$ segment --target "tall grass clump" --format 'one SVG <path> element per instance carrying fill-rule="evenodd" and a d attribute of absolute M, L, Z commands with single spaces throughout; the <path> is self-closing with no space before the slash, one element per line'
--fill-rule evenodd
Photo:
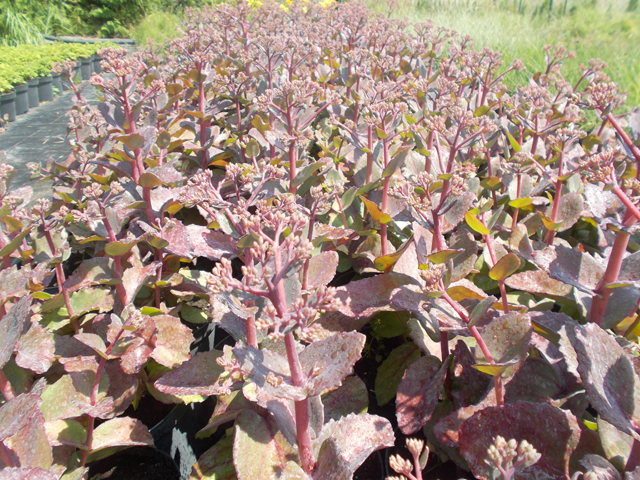
<path fill-rule="evenodd" d="M 157 43 L 161 43 L 165 41 L 173 39 L 179 36 L 177 28 L 180 24 L 180 17 L 174 13 L 163 11 L 159 11 L 151 13 L 147 16 L 136 26 L 132 28 L 132 36 L 139 45 L 147 44 L 150 39 Z"/>
<path fill-rule="evenodd" d="M 487 46 L 501 52 L 508 61 L 518 58 L 524 62 L 526 70 L 508 79 L 507 84 L 511 88 L 527 80 L 531 73 L 539 70 L 544 64 L 543 46 L 550 44 L 562 45 L 576 54 L 576 60 L 564 71 L 570 81 L 576 81 L 582 73 L 581 64 L 587 64 L 590 58 L 600 58 L 608 64 L 607 72 L 613 80 L 626 87 L 628 94 L 627 104 L 631 106 L 640 105 L 640 51 L 637 47 L 640 36 L 640 11 L 632 5 L 633 1 L 614 1 L 600 4 L 592 1 L 555 1 L 549 10 L 549 0 L 542 2 L 488 2 L 480 1 L 432 2 L 401 0 L 392 5 L 376 0 L 371 0 L 368 5 L 374 10 L 398 18 L 406 18 L 413 23 L 430 19 L 435 25 L 452 29 L 463 35 L 470 35 L 477 47 Z"/>

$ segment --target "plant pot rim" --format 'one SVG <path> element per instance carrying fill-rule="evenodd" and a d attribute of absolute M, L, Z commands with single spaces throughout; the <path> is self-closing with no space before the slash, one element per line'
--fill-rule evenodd
<path fill-rule="evenodd" d="M 17 93 L 19 91 L 22 92 L 26 91 L 28 90 L 28 86 L 27 83 L 21 83 L 23 84 L 14 85 L 14 89 Z"/>
<path fill-rule="evenodd" d="M 0 93 L 0 97 L 1 97 L 4 99 L 8 99 L 15 98 L 16 94 L 15 90 L 11 90 L 9 91 Z"/>
<path fill-rule="evenodd" d="M 38 81 L 41 83 L 49 83 L 51 82 L 53 77 L 50 75 L 46 76 L 44 76 L 38 77 Z"/>
<path fill-rule="evenodd" d="M 29 79 L 27 80 L 27 84 L 30 86 L 34 86 L 38 84 L 38 78 L 33 78 L 35 79 Z"/>

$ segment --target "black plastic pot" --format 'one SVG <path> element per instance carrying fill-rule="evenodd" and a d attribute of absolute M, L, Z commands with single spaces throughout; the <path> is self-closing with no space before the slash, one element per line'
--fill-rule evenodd
<path fill-rule="evenodd" d="M 90 58 L 82 58 L 80 59 L 81 65 L 81 70 L 82 80 L 89 80 L 91 76 L 93 69 L 93 64 L 92 57 L 88 57 Z"/>
<path fill-rule="evenodd" d="M 27 81 L 28 89 L 28 94 L 29 108 L 35 108 L 39 106 L 38 82 L 38 79 L 32 79 Z"/>
<path fill-rule="evenodd" d="M 53 101 L 53 93 L 52 76 L 47 76 L 43 77 L 38 77 L 38 93 L 40 102 L 46 102 Z"/>
<path fill-rule="evenodd" d="M 22 84 L 14 87 L 16 95 L 15 106 L 16 115 L 20 115 L 29 112 L 28 88 L 27 84 Z"/>
<path fill-rule="evenodd" d="M 177 467 L 171 458 L 163 452 L 151 447 L 132 447 L 121 450 L 103 459 L 96 461 L 90 463 L 89 478 L 107 478 L 117 480 L 130 480 L 134 479 L 157 480 L 173 480 L 178 478 L 178 474 Z"/>
<path fill-rule="evenodd" d="M 15 107 L 15 103 L 16 95 L 15 91 L 10 91 L 0 95 L 0 114 L 4 120 L 6 115 L 9 122 L 15 121 L 16 116 Z"/>
<path fill-rule="evenodd" d="M 212 397 L 203 402 L 186 405 L 182 404 L 176 405 L 166 417 L 150 429 L 156 448 L 165 453 L 174 461 L 180 473 L 181 480 L 188 480 L 193 465 L 202 454 L 212 446 L 212 439 L 196 439 L 195 434 L 205 426 L 207 421 L 211 416 L 215 407 L 215 401 Z M 191 351 L 191 355 L 213 349 L 216 330 L 214 324 L 207 324 L 193 332 L 195 339 Z"/>
<path fill-rule="evenodd" d="M 51 78 L 52 76 L 52 86 L 54 90 L 54 94 L 57 95 L 61 95 L 63 90 L 61 75 L 60 73 L 52 73 Z"/>
<path fill-rule="evenodd" d="M 98 55 L 94 55 L 93 58 L 93 72 L 99 74 L 103 73 L 102 72 L 101 61 L 104 59 Z"/>

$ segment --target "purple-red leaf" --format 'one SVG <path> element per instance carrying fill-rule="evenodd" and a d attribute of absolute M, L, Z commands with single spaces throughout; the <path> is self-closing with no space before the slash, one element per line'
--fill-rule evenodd
<path fill-rule="evenodd" d="M 528 315 L 512 312 L 511 313 L 495 318 L 482 331 L 482 336 L 493 359 L 498 364 L 505 364 L 513 362 L 517 365 L 522 364 L 527 356 L 533 330 Z M 478 364 L 483 364 L 487 362 L 480 348 L 476 348 L 476 359 Z M 509 367 L 511 371 L 514 367 Z"/>
<path fill-rule="evenodd" d="M 16 397 L 3 405 L 0 409 L 0 441 L 14 435 L 28 424 L 30 418 L 37 413 L 42 402 L 39 396 L 32 394 L 23 394 Z"/>
<path fill-rule="evenodd" d="M 167 315 L 160 315 L 152 317 L 157 329 L 157 335 L 154 349 L 151 357 L 162 365 L 170 368 L 174 368 L 190 359 L 190 346 L 194 339 L 193 335 L 188 327 L 182 324 L 178 318 Z"/>
<path fill-rule="evenodd" d="M 321 445 L 318 455 L 316 466 L 313 472 L 313 480 L 324 480 L 328 479 L 335 480 L 352 480 L 353 473 L 345 459 L 342 457 L 340 448 L 337 441 L 333 438 L 329 438 Z"/>
<path fill-rule="evenodd" d="M 127 417 L 122 417 L 109 420 L 99 425 L 93 432 L 92 453 L 102 449 L 110 447 L 129 446 L 154 446 L 153 440 L 147 427 L 139 420 Z"/>
<path fill-rule="evenodd" d="M 339 333 L 323 340 L 311 343 L 300 354 L 300 362 L 304 373 L 308 378 L 306 390 L 308 396 L 318 395 L 324 390 L 336 387 L 342 384 L 342 380 L 353 371 L 353 366 L 360 357 L 366 338 L 363 334 L 356 332 Z"/>
<path fill-rule="evenodd" d="M 492 383 L 490 377 L 473 368 L 475 360 L 467 345 L 462 340 L 458 340 L 453 353 L 454 357 L 453 370 L 454 381 L 453 384 L 452 395 L 458 407 L 466 407 L 477 403 L 487 390 L 488 386 Z"/>
<path fill-rule="evenodd" d="M 125 304 L 129 304 L 132 303 L 143 284 L 148 277 L 155 274 L 158 267 L 162 264 L 159 262 L 154 262 L 144 267 L 132 267 L 124 271 L 122 278 L 122 282 L 125 288 L 126 294 L 126 299 Z"/>
<path fill-rule="evenodd" d="M 205 396 L 218 395 L 227 393 L 227 387 L 224 379 L 219 378 L 225 372 L 224 368 L 219 365 L 216 360 L 224 355 L 222 351 L 213 350 L 208 352 L 198 353 L 189 360 L 181 365 L 176 369 L 164 375 L 154 383 L 155 388 L 162 392 L 167 394 L 180 396 L 189 395 L 201 395 Z"/>
<path fill-rule="evenodd" d="M 590 403 L 606 421 L 628 434 L 640 439 L 637 429 L 640 424 L 640 382 L 634 371 L 633 364 L 613 337 L 608 334 L 597 325 L 591 323 L 585 326 L 576 326 L 573 335 L 569 332 L 570 339 L 577 355 L 579 372 Z"/>
<path fill-rule="evenodd" d="M 498 435 L 506 439 L 515 439 L 518 444 L 523 440 L 527 440 L 542 456 L 537 463 L 520 472 L 519 479 L 534 479 L 542 477 L 550 479 L 566 479 L 569 475 L 569 457 L 579 443 L 580 431 L 577 420 L 571 413 L 545 403 L 519 402 L 498 407 L 488 407 L 476 413 L 461 424 L 459 438 L 460 450 L 475 477 L 484 480 L 489 478 L 491 469 L 484 461 L 488 458 L 487 450 Z"/>
<path fill-rule="evenodd" d="M 446 374 L 450 363 L 450 356 L 442 364 L 438 358 L 432 356 L 427 356 L 416 359 L 406 370 L 397 390 L 396 405 L 398 424 L 401 431 L 406 435 L 411 435 L 424 426 L 431 418 L 439 400 L 444 383 Z"/>
<path fill-rule="evenodd" d="M 392 272 L 351 282 L 346 286 L 337 288 L 336 294 L 336 298 L 340 301 L 341 305 L 339 312 L 348 317 L 357 319 L 371 316 L 378 311 L 385 309 L 389 310 L 388 300 L 393 290 L 403 285 L 418 283 L 413 279 L 406 275 Z"/>
<path fill-rule="evenodd" d="M 3 417 L 0 421 L 0 427 L 4 430 L 0 437 L 15 465 L 23 467 L 37 467 L 47 470 L 51 467 L 53 459 L 51 447 L 48 442 L 45 430 L 45 420 L 38 407 L 40 400 L 35 394 L 25 394 L 15 398 L 0 409 L 0 413 Z M 11 419 L 5 419 L 11 413 L 23 418 L 21 420 Z M 11 408 L 6 408 L 13 402 L 17 402 Z M 16 410 L 21 406 L 25 407 L 25 410 Z M 6 433 L 11 435 L 5 437 Z"/>
<path fill-rule="evenodd" d="M 17 346 L 16 364 L 21 367 L 32 371 L 38 374 L 45 373 L 51 366 L 55 360 L 53 335 L 46 329 L 36 322 L 32 322 L 31 326 L 27 332 L 20 337 Z"/>
<path fill-rule="evenodd" d="M 38 467 L 35 468 L 25 467 L 23 468 L 5 468 L 0 471 L 0 480 L 58 480 L 58 476 L 53 473 Z"/>
<path fill-rule="evenodd" d="M 346 461 L 351 473 L 355 471 L 368 457 L 373 452 L 383 448 L 393 446 L 395 439 L 392 426 L 387 419 L 375 415 L 365 414 L 358 415 L 352 414 L 337 421 L 331 420 L 324 427 L 320 435 L 314 441 L 314 454 L 317 458 L 321 447 L 326 439 L 333 438 L 336 442 L 342 457 Z"/>
<path fill-rule="evenodd" d="M 15 349 L 18 340 L 22 332 L 24 322 L 30 310 L 32 296 L 28 295 L 19 300 L 11 309 L 0 321 L 0 368 L 4 367 L 11 357 Z"/>
<path fill-rule="evenodd" d="M 327 252 L 322 252 L 318 255 L 311 258 L 309 262 L 308 283 L 308 288 L 310 289 L 317 288 L 321 286 L 325 286 L 334 278 L 339 260 L 338 254 L 334 251 L 325 251 Z"/>
<path fill-rule="evenodd" d="M 514 274 L 505 280 L 506 285 L 514 289 L 532 293 L 566 297 L 571 291 L 571 287 L 565 283 L 552 279 L 544 270 L 530 270 Z"/>
<path fill-rule="evenodd" d="M 201 438 L 209 436 L 216 432 L 218 426 L 234 420 L 240 412 L 245 409 L 250 409 L 257 410 L 256 404 L 248 400 L 244 395 L 242 390 L 236 390 L 227 395 L 221 395 L 217 396 L 215 409 L 207 425 L 198 432 L 197 438 Z"/>

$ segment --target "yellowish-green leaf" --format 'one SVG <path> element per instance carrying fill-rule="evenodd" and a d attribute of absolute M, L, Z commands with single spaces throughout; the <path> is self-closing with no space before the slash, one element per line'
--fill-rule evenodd
<path fill-rule="evenodd" d="M 523 208 L 527 207 L 531 205 L 533 201 L 531 198 L 528 198 L 524 197 L 526 198 L 521 198 L 513 200 L 509 202 L 509 205 L 515 208 Z"/>
<path fill-rule="evenodd" d="M 373 219 L 379 223 L 385 224 L 390 223 L 392 219 L 388 214 L 381 211 L 376 204 L 361 196 L 360 198 L 364 203 L 369 213 L 373 218 Z"/>
<path fill-rule="evenodd" d="M 490 278 L 494 280 L 499 281 L 503 280 L 511 275 L 516 272 L 520 265 L 520 260 L 515 254 L 509 253 L 501 258 L 492 268 L 489 273 Z"/>
<path fill-rule="evenodd" d="M 485 364 L 477 364 L 472 367 L 483 373 L 493 376 L 497 376 L 502 374 L 510 365 L 508 364 L 499 365 Z"/>
<path fill-rule="evenodd" d="M 137 240 L 134 240 L 130 242 L 125 242 L 117 241 L 108 243 L 105 247 L 105 253 L 110 256 L 120 256 L 125 254 L 129 252 L 137 242 Z"/>
<path fill-rule="evenodd" d="M 543 223 L 548 230 L 559 230 L 562 225 L 562 221 L 558 222 L 554 222 L 548 217 L 546 215 L 540 214 Z"/>
<path fill-rule="evenodd" d="M 447 249 L 428 255 L 427 257 L 431 263 L 436 264 L 442 264 L 446 263 L 450 260 L 455 258 L 465 251 L 464 249 Z"/>
<path fill-rule="evenodd" d="M 381 271 L 389 271 L 395 264 L 413 241 L 413 237 L 411 237 L 402 247 L 395 252 L 391 254 L 379 257 L 375 259 L 374 264 L 377 269 Z"/>
<path fill-rule="evenodd" d="M 139 185 L 145 188 L 151 188 L 163 184 L 163 183 L 157 176 L 150 172 L 146 172 L 140 176 L 139 181 Z"/>
<path fill-rule="evenodd" d="M 490 233 L 489 229 L 479 220 L 476 216 L 469 212 L 465 213 L 465 219 L 468 225 L 475 231 L 483 235 L 489 235 Z"/>

